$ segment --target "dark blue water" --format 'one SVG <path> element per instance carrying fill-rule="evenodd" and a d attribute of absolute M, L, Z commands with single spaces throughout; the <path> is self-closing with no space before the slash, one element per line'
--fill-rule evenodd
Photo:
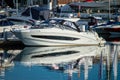
<path fill-rule="evenodd" d="M 61 71 L 56 71 L 47 69 L 45 66 L 29 66 L 31 67 L 24 66 L 19 63 L 15 63 L 15 66 L 9 69 L 6 69 L 5 72 L 5 77 L 4 75 L 3 80 L 69 80 L 69 78 L 68 74 L 65 73 Z M 88 78 L 88 80 L 114 80 L 113 71 L 110 73 L 110 78 L 108 78 L 107 74 L 104 68 L 103 73 L 101 79 L 98 77 L 100 77 L 99 72 L 99 64 L 94 64 L 92 67 L 92 69 L 89 69 Z M 77 73 L 73 73 L 71 80 L 84 80 L 84 71 L 82 70 L 80 74 L 80 76 L 79 78 Z M 120 64 L 119 62 L 118 65 L 118 73 L 117 73 L 118 75 L 116 80 L 119 80 L 120 78 L 119 73 L 120 75 L 120 68 L 119 70 Z"/>
<path fill-rule="evenodd" d="M 23 49 L 1 49 L 0 57 L 1 61 L 0 66 L 0 80 L 119 80 L 120 78 L 120 65 L 119 56 L 120 48 L 119 44 L 106 44 L 106 45 L 102 47 L 96 46 L 87 46 L 61 47 L 26 47 Z M 6 64 L 5 66 L 3 65 Z"/>

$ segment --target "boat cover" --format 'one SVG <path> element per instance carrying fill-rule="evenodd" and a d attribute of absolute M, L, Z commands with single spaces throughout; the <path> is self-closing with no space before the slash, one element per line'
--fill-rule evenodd
<path fill-rule="evenodd" d="M 40 7 L 34 6 L 36 7 L 29 7 L 20 15 L 25 16 L 32 16 L 33 19 L 38 20 L 47 20 L 49 17 L 49 10 L 41 7 L 39 6 Z"/>

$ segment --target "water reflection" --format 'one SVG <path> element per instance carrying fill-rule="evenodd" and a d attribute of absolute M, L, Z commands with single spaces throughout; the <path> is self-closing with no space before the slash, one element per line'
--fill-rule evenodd
<path fill-rule="evenodd" d="M 75 47 L 27 47 L 24 49 L 23 50 L 19 56 L 17 56 L 17 60 L 19 60 L 23 63 L 25 63 L 25 65 L 33 65 L 37 64 L 42 65 L 46 65 L 57 64 L 70 62 L 75 61 L 83 57 L 90 56 L 90 57 L 98 54 L 96 54 L 96 53 L 99 48 L 95 46 L 77 47 L 79 46 Z"/>
<path fill-rule="evenodd" d="M 107 46 L 106 51 L 106 55 L 107 53 L 106 58 L 106 80 L 120 80 L 116 77 L 120 77 L 116 75 L 119 74 L 117 70 L 118 68 L 118 64 L 119 50 L 119 45 L 114 45 L 112 44 L 111 46 Z M 111 76 L 112 76 L 112 77 L 111 78 Z"/>
<path fill-rule="evenodd" d="M 0 80 L 4 80 L 5 74 L 6 69 L 8 69 L 14 66 L 14 64 L 13 60 L 16 56 L 18 54 L 22 51 L 18 49 L 14 50 L 15 49 L 7 49 L 3 48 L 5 49 L 1 48 L 0 49 Z"/>
<path fill-rule="evenodd" d="M 2 51 L 0 57 L 1 55 L 1 65 L 0 63 L 1 69 L 1 79 L 4 79 L 2 76 L 5 76 L 5 79 L 6 80 L 18 80 L 18 78 L 21 80 L 27 79 L 32 80 L 56 80 L 118 80 L 119 78 L 118 74 L 120 74 L 118 68 L 119 64 L 120 65 L 118 61 L 119 53 L 119 45 L 116 45 L 112 44 L 110 45 L 106 45 L 102 47 L 98 46 L 87 46 L 61 47 L 25 47 L 22 51 L 20 50 L 0 50 Z M 13 65 L 8 67 L 8 63 Z M 25 73 L 28 75 L 23 75 L 21 74 Z M 12 69 L 8 70 L 8 68 L 10 68 L 13 67 Z M 6 66 L 3 65 L 5 64 Z M 7 62 L 7 66 L 6 64 Z M 17 78 L 16 77 L 17 74 Z"/>
<path fill-rule="evenodd" d="M 38 65 L 41 66 L 43 65 L 44 66 L 48 69 L 52 70 L 61 71 L 68 74 L 69 78 L 70 80 L 71 78 L 73 74 L 73 73 L 77 73 L 80 77 L 80 66 L 84 66 L 85 78 L 85 80 L 87 80 L 88 76 L 88 70 L 93 64 L 93 60 L 92 58 L 97 55 L 101 53 L 98 51 L 102 49 L 96 46 L 90 46 L 80 47 L 76 46 L 78 47 L 39 47 L 41 48 L 37 47 L 38 48 L 34 47 L 26 47 L 21 53 L 21 54 L 16 57 L 16 60 L 20 61 L 23 65 L 28 66 Z"/>

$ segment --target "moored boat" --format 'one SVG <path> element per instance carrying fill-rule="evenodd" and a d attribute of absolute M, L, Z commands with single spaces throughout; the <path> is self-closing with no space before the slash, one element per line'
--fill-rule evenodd
<path fill-rule="evenodd" d="M 97 26 L 93 28 L 93 29 L 99 33 L 108 33 L 113 35 L 120 34 L 120 22 L 108 22 L 108 23 L 100 25 Z"/>
<path fill-rule="evenodd" d="M 103 39 L 98 36 L 96 32 L 88 31 L 81 31 L 79 26 L 75 23 L 76 21 L 74 20 L 75 22 L 71 21 L 67 19 L 68 20 L 61 18 L 54 18 L 47 21 L 43 22 L 39 25 L 33 26 L 31 28 L 23 29 L 14 29 L 12 30 L 15 35 L 20 39 L 22 40 L 25 45 L 30 46 L 66 46 L 75 45 L 73 46 L 78 45 L 96 45 L 103 44 L 106 42 Z"/>

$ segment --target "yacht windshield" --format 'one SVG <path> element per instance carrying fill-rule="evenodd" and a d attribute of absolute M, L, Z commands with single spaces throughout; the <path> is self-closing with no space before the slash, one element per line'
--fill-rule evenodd
<path fill-rule="evenodd" d="M 50 23 L 56 25 L 56 27 L 58 27 L 64 29 L 74 30 L 79 31 L 77 29 L 77 25 L 74 24 L 76 23 L 62 19 L 52 19 L 51 18 Z"/>
<path fill-rule="evenodd" d="M 32 27 L 30 28 L 35 29 L 41 29 L 48 28 L 55 27 L 55 25 L 48 22 L 49 21 L 45 21 L 40 23 L 36 25 L 35 25 Z"/>
<path fill-rule="evenodd" d="M 53 28 L 54 27 L 62 29 L 66 29 L 70 30 L 79 31 L 78 28 L 78 26 L 73 22 L 61 19 L 51 19 L 48 21 L 41 22 L 39 25 L 35 25 L 35 26 L 31 28 L 38 28 L 42 29 L 47 28 Z"/>

